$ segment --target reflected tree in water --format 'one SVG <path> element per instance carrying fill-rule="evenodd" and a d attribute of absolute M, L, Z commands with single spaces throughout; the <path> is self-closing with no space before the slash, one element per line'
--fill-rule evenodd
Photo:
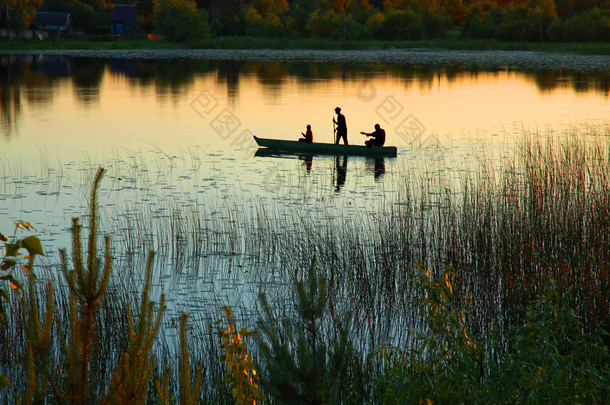
<path fill-rule="evenodd" d="M 497 75 L 508 74 L 528 80 L 544 93 L 569 90 L 579 93 L 598 92 L 608 97 L 610 93 L 610 78 L 606 72 L 544 71 L 520 71 L 509 69 L 486 70 L 459 64 L 443 67 L 370 64 L 363 65 L 334 63 L 282 62 L 260 62 L 228 60 L 146 59 L 117 58 L 113 59 L 55 56 L 0 56 L 0 118 L 5 135 L 15 132 L 24 100 L 34 108 L 44 107 L 52 102 L 60 82 L 71 81 L 75 99 L 86 105 L 100 100 L 100 88 L 107 72 L 113 77 L 127 78 L 128 86 L 144 88 L 154 86 L 160 100 L 175 99 L 187 93 L 193 86 L 197 77 L 216 75 L 218 82 L 227 85 L 227 97 L 230 104 L 235 105 L 239 100 L 242 77 L 254 75 L 262 87 L 264 96 L 272 101 L 281 95 L 287 82 L 294 80 L 305 86 L 306 91 L 315 91 L 319 83 L 339 78 L 346 83 L 362 83 L 377 77 L 392 77 L 403 81 L 405 88 L 417 87 L 430 92 L 439 82 L 459 83 L 466 80 L 476 80 L 482 75 L 493 73 Z"/>
<path fill-rule="evenodd" d="M 237 61 L 220 61 L 219 63 L 214 65 L 217 72 L 218 81 L 226 83 L 227 89 L 227 97 L 230 104 L 234 105 L 239 96 L 240 74 L 242 74 L 242 70 L 243 64 Z"/>
<path fill-rule="evenodd" d="M 74 58 L 72 61 L 72 76 L 73 89 L 76 99 L 87 106 L 93 102 L 99 102 L 100 90 L 101 85 L 107 65 L 107 60 L 98 58 Z"/>
<path fill-rule="evenodd" d="M 11 57 L 2 57 L 0 60 L 0 118 L 2 126 L 2 131 L 7 137 L 15 132 L 19 116 L 21 112 L 21 85 L 23 84 L 25 73 L 23 67 L 18 64 L 18 59 Z"/>

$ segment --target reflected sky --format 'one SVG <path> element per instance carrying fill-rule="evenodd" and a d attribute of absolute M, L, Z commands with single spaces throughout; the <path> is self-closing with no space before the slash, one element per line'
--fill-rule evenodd
<path fill-rule="evenodd" d="M 165 147 L 176 142 L 200 142 L 218 145 L 235 142 L 235 134 L 220 134 L 209 125 L 215 116 L 207 117 L 193 107 L 202 93 L 214 98 L 218 108 L 215 114 L 227 109 L 239 126 L 236 131 L 248 130 L 262 136 L 292 140 L 307 123 L 312 125 L 316 141 L 330 141 L 332 137 L 332 119 L 334 106 L 341 106 L 347 118 L 351 142 L 362 143 L 358 132 L 371 129 L 377 121 L 387 130 L 389 143 L 399 146 L 412 146 L 413 142 L 432 136 L 439 139 L 494 136 L 515 126 L 533 128 L 565 126 L 575 122 L 605 120 L 608 112 L 610 81 L 607 72 L 587 73 L 556 71 L 475 71 L 456 66 L 442 68 L 409 66 L 357 65 L 313 63 L 252 62 L 168 59 L 163 60 L 109 59 L 51 56 L 0 56 L 0 115 L 4 142 L 50 146 L 69 143 L 84 147 L 95 147 L 101 144 L 132 147 L 144 140 Z M 403 126 L 410 115 L 411 133 Z M 421 125 L 420 131 L 413 131 L 414 124 Z"/>

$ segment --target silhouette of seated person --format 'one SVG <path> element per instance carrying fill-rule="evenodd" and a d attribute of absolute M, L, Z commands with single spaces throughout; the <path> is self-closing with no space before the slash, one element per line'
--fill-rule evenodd
<path fill-rule="evenodd" d="M 385 131 L 381 128 L 379 124 L 375 124 L 375 131 L 370 133 L 362 132 L 360 133 L 372 138 L 364 142 L 367 147 L 378 147 L 384 145 L 386 136 Z"/>
<path fill-rule="evenodd" d="M 304 138 L 300 138 L 299 141 L 300 142 L 312 143 L 313 141 L 313 134 L 311 129 L 311 125 L 307 125 L 307 129 L 305 133 L 302 133 L 303 137 Z"/>

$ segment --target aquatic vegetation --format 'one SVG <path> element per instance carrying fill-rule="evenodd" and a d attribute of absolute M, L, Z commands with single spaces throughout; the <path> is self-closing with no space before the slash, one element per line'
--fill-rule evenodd
<path fill-rule="evenodd" d="M 424 169 L 406 171 L 397 200 L 382 200 L 374 210 L 355 210 L 344 216 L 323 207 L 314 213 L 260 203 L 246 207 L 239 201 L 166 200 L 148 193 L 148 202 L 121 216 L 92 212 L 89 217 L 89 231 L 97 235 L 96 218 L 121 242 L 112 250 L 108 242 L 99 260 L 96 243 L 89 241 L 86 248 L 74 240 L 72 267 L 63 253 L 64 279 L 54 279 L 49 264 L 37 269 L 35 274 L 52 280 L 50 284 L 32 280 L 19 305 L 7 307 L 7 319 L 0 331 L 0 372 L 10 378 L 13 388 L 0 396 L 59 397 L 72 388 L 82 399 L 94 394 L 108 398 L 122 390 L 116 383 L 137 376 L 128 391 L 141 398 L 155 395 L 164 404 L 175 394 L 188 404 L 202 398 L 211 403 L 232 403 L 239 397 L 249 404 L 263 395 L 269 399 L 314 397 L 321 402 L 361 403 L 366 401 L 443 402 L 458 392 L 462 402 L 502 403 L 507 397 L 516 402 L 562 401 L 603 403 L 608 396 L 608 340 L 609 310 L 610 194 L 607 128 L 593 128 L 590 136 L 562 141 L 525 138 L 511 156 L 497 165 L 471 165 L 465 171 L 440 175 Z M 149 297 L 173 285 L 189 285 L 199 294 L 152 304 Z M 218 310 L 227 303 L 232 306 L 228 325 L 218 340 Z M 176 308 L 189 310 L 190 328 L 184 316 L 175 317 Z M 232 382 L 225 384 L 228 362 L 233 362 Z M 87 369 L 109 370 L 92 379 Z M 79 381 L 85 357 L 87 382 Z M 80 241 L 80 227 L 74 222 L 73 237 Z M 144 253 L 153 246 L 161 249 L 154 257 Z M 135 302 L 140 313 L 125 316 Z M 70 365 L 67 369 L 48 367 L 50 363 Z M 241 340 L 252 331 L 259 339 Z M 109 264 L 120 269 L 109 274 Z M 40 375 L 30 379 L 33 368 Z"/>

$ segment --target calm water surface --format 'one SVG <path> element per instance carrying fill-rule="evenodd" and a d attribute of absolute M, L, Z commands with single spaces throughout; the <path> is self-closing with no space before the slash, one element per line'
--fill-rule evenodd
<path fill-rule="evenodd" d="M 404 66 L 219 61 L 110 59 L 36 56 L 0 56 L 0 148 L 0 232 L 12 233 L 14 220 L 22 219 L 34 223 L 53 262 L 57 248 L 69 246 L 70 217 L 85 214 L 91 178 L 98 165 L 107 168 L 100 199 L 104 230 L 112 234 L 120 249 L 161 249 L 158 239 L 170 238 L 174 213 L 208 212 L 207 224 L 223 229 L 227 223 L 237 223 L 238 233 L 248 233 L 247 227 L 240 228 L 240 219 L 265 211 L 281 220 L 296 211 L 309 216 L 342 221 L 374 215 L 381 205 L 398 203 L 406 175 L 457 176 L 481 160 L 498 161 L 529 130 L 541 136 L 557 136 L 575 126 L 607 124 L 610 110 L 610 81 L 607 73 L 583 73 L 560 71 L 466 70 L 460 67 L 431 68 Z M 289 156 L 255 157 L 256 146 L 251 136 L 296 140 L 310 123 L 316 141 L 332 142 L 334 107 L 340 106 L 347 119 L 350 143 L 363 144 L 362 131 L 371 132 L 376 122 L 387 130 L 387 143 L 399 147 L 398 158 L 372 159 L 353 157 Z M 235 276 L 234 268 L 252 268 L 247 255 L 233 256 L 231 250 L 242 252 L 248 248 L 223 245 L 212 253 L 226 253 L 225 259 L 215 259 L 216 276 L 178 281 L 161 273 L 159 282 L 170 294 L 170 301 L 206 291 L 229 301 L 223 290 L 246 288 L 247 277 Z M 170 262 L 180 269 L 166 272 L 187 272 L 174 253 Z M 212 251 L 189 252 L 210 261 Z M 258 287 L 275 280 L 257 278 Z M 139 221 L 148 217 L 147 226 Z"/>

